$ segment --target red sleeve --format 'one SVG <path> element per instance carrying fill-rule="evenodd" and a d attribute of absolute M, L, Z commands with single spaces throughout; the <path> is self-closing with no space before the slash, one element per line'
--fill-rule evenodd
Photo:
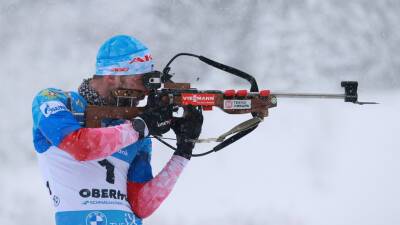
<path fill-rule="evenodd" d="M 161 204 L 167 197 L 172 190 L 176 182 L 184 167 L 189 160 L 179 156 L 174 155 L 160 173 L 155 177 L 151 180 L 145 183 L 128 182 L 127 190 L 128 192 L 128 200 L 130 204 L 133 211 L 138 217 L 143 218 L 150 216 Z"/>
<path fill-rule="evenodd" d="M 127 123 L 116 126 L 109 127 L 103 128 L 82 128 L 71 133 L 64 138 L 58 147 L 63 150 L 67 152 L 74 157 L 77 161 L 85 161 L 98 159 L 106 157 L 116 152 L 122 148 L 127 146 L 137 141 L 139 137 L 138 132 L 135 131 L 130 123 Z"/>

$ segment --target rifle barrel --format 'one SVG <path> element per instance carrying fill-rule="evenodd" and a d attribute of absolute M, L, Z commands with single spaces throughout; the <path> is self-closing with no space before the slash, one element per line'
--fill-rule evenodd
<path fill-rule="evenodd" d="M 294 93 L 276 92 L 271 92 L 271 95 L 273 95 L 279 98 L 315 98 L 334 99 L 343 99 L 347 96 L 344 94 L 333 94 L 315 93 Z"/>

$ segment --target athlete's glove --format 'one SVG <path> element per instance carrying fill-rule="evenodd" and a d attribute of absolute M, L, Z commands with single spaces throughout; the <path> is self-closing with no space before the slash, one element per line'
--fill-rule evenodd
<path fill-rule="evenodd" d="M 140 137 L 145 137 L 148 135 L 155 135 L 159 136 L 169 131 L 171 127 L 172 115 L 172 106 L 168 105 L 162 105 L 162 102 L 160 100 L 161 97 L 156 97 L 150 94 L 148 98 L 144 113 L 140 115 L 132 120 L 132 124 L 134 129 L 140 133 Z M 146 133 L 146 126 L 149 129 Z"/>
<path fill-rule="evenodd" d="M 151 135 L 155 135 L 159 136 L 169 131 L 171 126 L 172 115 L 172 111 L 171 107 L 164 107 L 166 108 L 151 109 L 148 111 L 146 111 L 142 114 L 139 117 L 143 119 L 145 122 L 149 130 L 149 134 Z"/>
<path fill-rule="evenodd" d="M 203 117 L 201 108 L 196 108 L 192 106 L 188 106 L 187 110 L 185 110 L 184 116 L 175 120 L 172 126 L 172 128 L 175 133 L 177 137 L 177 149 L 173 155 L 178 155 L 183 157 L 187 159 L 191 158 L 192 153 L 195 143 L 191 140 L 196 140 L 200 135 L 202 127 L 203 121 Z"/>

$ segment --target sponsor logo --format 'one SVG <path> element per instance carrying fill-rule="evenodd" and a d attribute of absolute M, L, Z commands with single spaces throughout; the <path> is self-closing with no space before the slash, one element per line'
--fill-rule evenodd
<path fill-rule="evenodd" d="M 104 213 L 97 211 L 96 211 L 88 214 L 86 218 L 86 225 L 107 225 L 107 219 Z"/>
<path fill-rule="evenodd" d="M 88 205 L 92 204 L 97 205 L 95 204 L 110 205 L 124 205 L 124 203 L 119 201 L 102 200 L 87 200 L 80 203 L 83 205 Z"/>
<path fill-rule="evenodd" d="M 196 94 L 186 93 L 182 93 L 182 104 L 185 105 L 196 105 L 207 106 L 211 106 L 215 105 L 215 94 Z"/>
<path fill-rule="evenodd" d="M 119 150 L 118 149 L 118 153 L 119 153 L 125 156 L 128 156 L 128 154 L 127 150 L 123 149 Z"/>
<path fill-rule="evenodd" d="M 224 109 L 232 109 L 233 107 L 233 101 L 231 100 L 224 100 Z"/>
<path fill-rule="evenodd" d="M 125 67 L 121 68 L 111 68 L 111 71 L 114 72 L 125 72 L 129 70 L 129 68 L 128 67 Z"/>
<path fill-rule="evenodd" d="M 123 193 L 119 190 L 113 189 L 98 189 L 92 188 L 94 189 L 82 189 L 79 191 L 79 195 L 84 198 L 88 198 L 90 197 L 95 198 L 110 199 L 127 200 L 127 195 Z"/>
<path fill-rule="evenodd" d="M 166 120 L 168 121 L 159 122 L 161 123 L 157 122 L 157 127 L 159 127 L 166 126 L 171 124 L 171 120 Z"/>
<path fill-rule="evenodd" d="M 51 115 L 61 111 L 67 111 L 67 110 L 66 106 L 62 103 L 58 101 L 50 101 L 43 103 L 40 107 L 41 112 L 42 112 L 45 117 L 49 117 Z"/>
<path fill-rule="evenodd" d="M 151 60 L 152 60 L 152 56 L 149 54 L 146 55 L 142 57 L 135 57 L 128 63 L 131 64 L 137 62 L 147 62 Z"/>
<path fill-rule="evenodd" d="M 251 100 L 224 100 L 224 109 L 251 109 Z"/>

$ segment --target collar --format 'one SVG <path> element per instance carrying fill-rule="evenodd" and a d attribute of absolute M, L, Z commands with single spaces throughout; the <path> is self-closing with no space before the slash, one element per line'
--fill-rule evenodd
<path fill-rule="evenodd" d="M 96 105 L 98 106 L 107 105 L 106 101 L 101 97 L 95 89 L 90 86 L 90 81 L 93 79 L 91 78 L 87 78 L 89 79 L 84 79 L 80 86 L 79 85 L 78 91 L 81 96 L 83 96 L 90 105 Z"/>

